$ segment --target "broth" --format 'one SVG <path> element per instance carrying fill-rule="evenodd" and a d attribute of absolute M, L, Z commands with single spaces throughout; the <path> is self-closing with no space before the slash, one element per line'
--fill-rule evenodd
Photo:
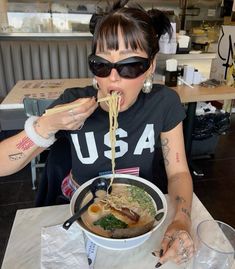
<path fill-rule="evenodd" d="M 157 209 L 154 201 L 150 195 L 142 189 L 132 185 L 126 184 L 112 183 L 112 193 L 102 198 L 96 198 L 94 202 L 81 217 L 84 224 L 89 230 L 97 234 L 105 237 L 120 238 L 124 238 L 133 237 L 144 233 L 150 230 L 154 223 Z M 91 198 L 91 192 L 83 200 L 81 206 L 85 205 Z"/>

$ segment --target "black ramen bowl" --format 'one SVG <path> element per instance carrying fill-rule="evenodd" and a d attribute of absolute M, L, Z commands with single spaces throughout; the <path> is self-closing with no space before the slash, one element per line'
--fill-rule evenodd
<path fill-rule="evenodd" d="M 82 220 L 82 218 L 78 219 L 76 222 L 90 240 L 91 240 L 96 244 L 100 246 L 108 249 L 121 250 L 130 249 L 138 246 L 144 243 L 151 235 L 155 231 L 161 226 L 166 217 L 167 211 L 167 204 L 166 199 L 164 195 L 159 188 L 152 183 L 142 178 L 136 176 L 124 174 L 115 174 L 113 184 L 125 184 L 138 187 L 144 190 L 152 199 L 154 206 L 156 210 L 156 217 L 152 226 L 150 230 L 140 235 L 128 238 L 110 238 L 99 235 L 90 230 L 85 224 Z M 90 186 L 93 181 L 100 177 L 96 177 L 88 181 L 78 188 L 78 189 L 73 196 L 70 205 L 70 209 L 72 215 L 80 209 L 85 198 L 90 192 Z M 110 179 L 113 175 L 110 174 L 102 176 L 102 178 Z"/>

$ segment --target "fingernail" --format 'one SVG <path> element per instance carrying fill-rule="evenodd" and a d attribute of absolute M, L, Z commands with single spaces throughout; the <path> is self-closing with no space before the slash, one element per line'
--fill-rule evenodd
<path fill-rule="evenodd" d="M 163 265 L 159 262 L 155 265 L 155 268 L 158 268 Z"/>
<path fill-rule="evenodd" d="M 163 255 L 163 249 L 160 249 L 159 253 L 159 257 L 162 257 Z"/>
<path fill-rule="evenodd" d="M 152 252 L 152 255 L 156 257 L 157 256 L 155 252 Z"/>

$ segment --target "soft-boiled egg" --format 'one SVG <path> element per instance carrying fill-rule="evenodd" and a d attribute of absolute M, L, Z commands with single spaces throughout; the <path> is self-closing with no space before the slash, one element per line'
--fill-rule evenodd
<path fill-rule="evenodd" d="M 97 203 L 93 203 L 93 204 L 89 206 L 88 211 L 88 215 L 92 220 L 93 222 L 99 219 L 102 215 L 103 209 L 101 205 Z"/>

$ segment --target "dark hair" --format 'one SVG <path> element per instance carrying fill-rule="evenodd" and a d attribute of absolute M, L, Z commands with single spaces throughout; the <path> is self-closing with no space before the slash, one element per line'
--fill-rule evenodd
<path fill-rule="evenodd" d="M 145 51 L 150 59 L 152 60 L 159 50 L 159 40 L 161 36 L 167 32 L 171 38 L 172 32 L 172 28 L 168 17 L 162 12 L 156 9 L 152 9 L 146 12 L 140 5 L 134 4 L 130 5 L 127 7 L 125 6 L 129 0 L 119 0 L 114 3 L 114 5 L 104 13 L 94 14 L 93 15 L 90 22 L 90 30 L 93 35 L 92 52 L 95 54 L 97 47 L 100 51 L 104 51 L 104 45 L 106 45 L 108 49 L 118 50 L 119 46 L 118 41 L 118 28 L 122 32 L 126 48 L 131 47 L 134 51 L 138 48 Z"/>

